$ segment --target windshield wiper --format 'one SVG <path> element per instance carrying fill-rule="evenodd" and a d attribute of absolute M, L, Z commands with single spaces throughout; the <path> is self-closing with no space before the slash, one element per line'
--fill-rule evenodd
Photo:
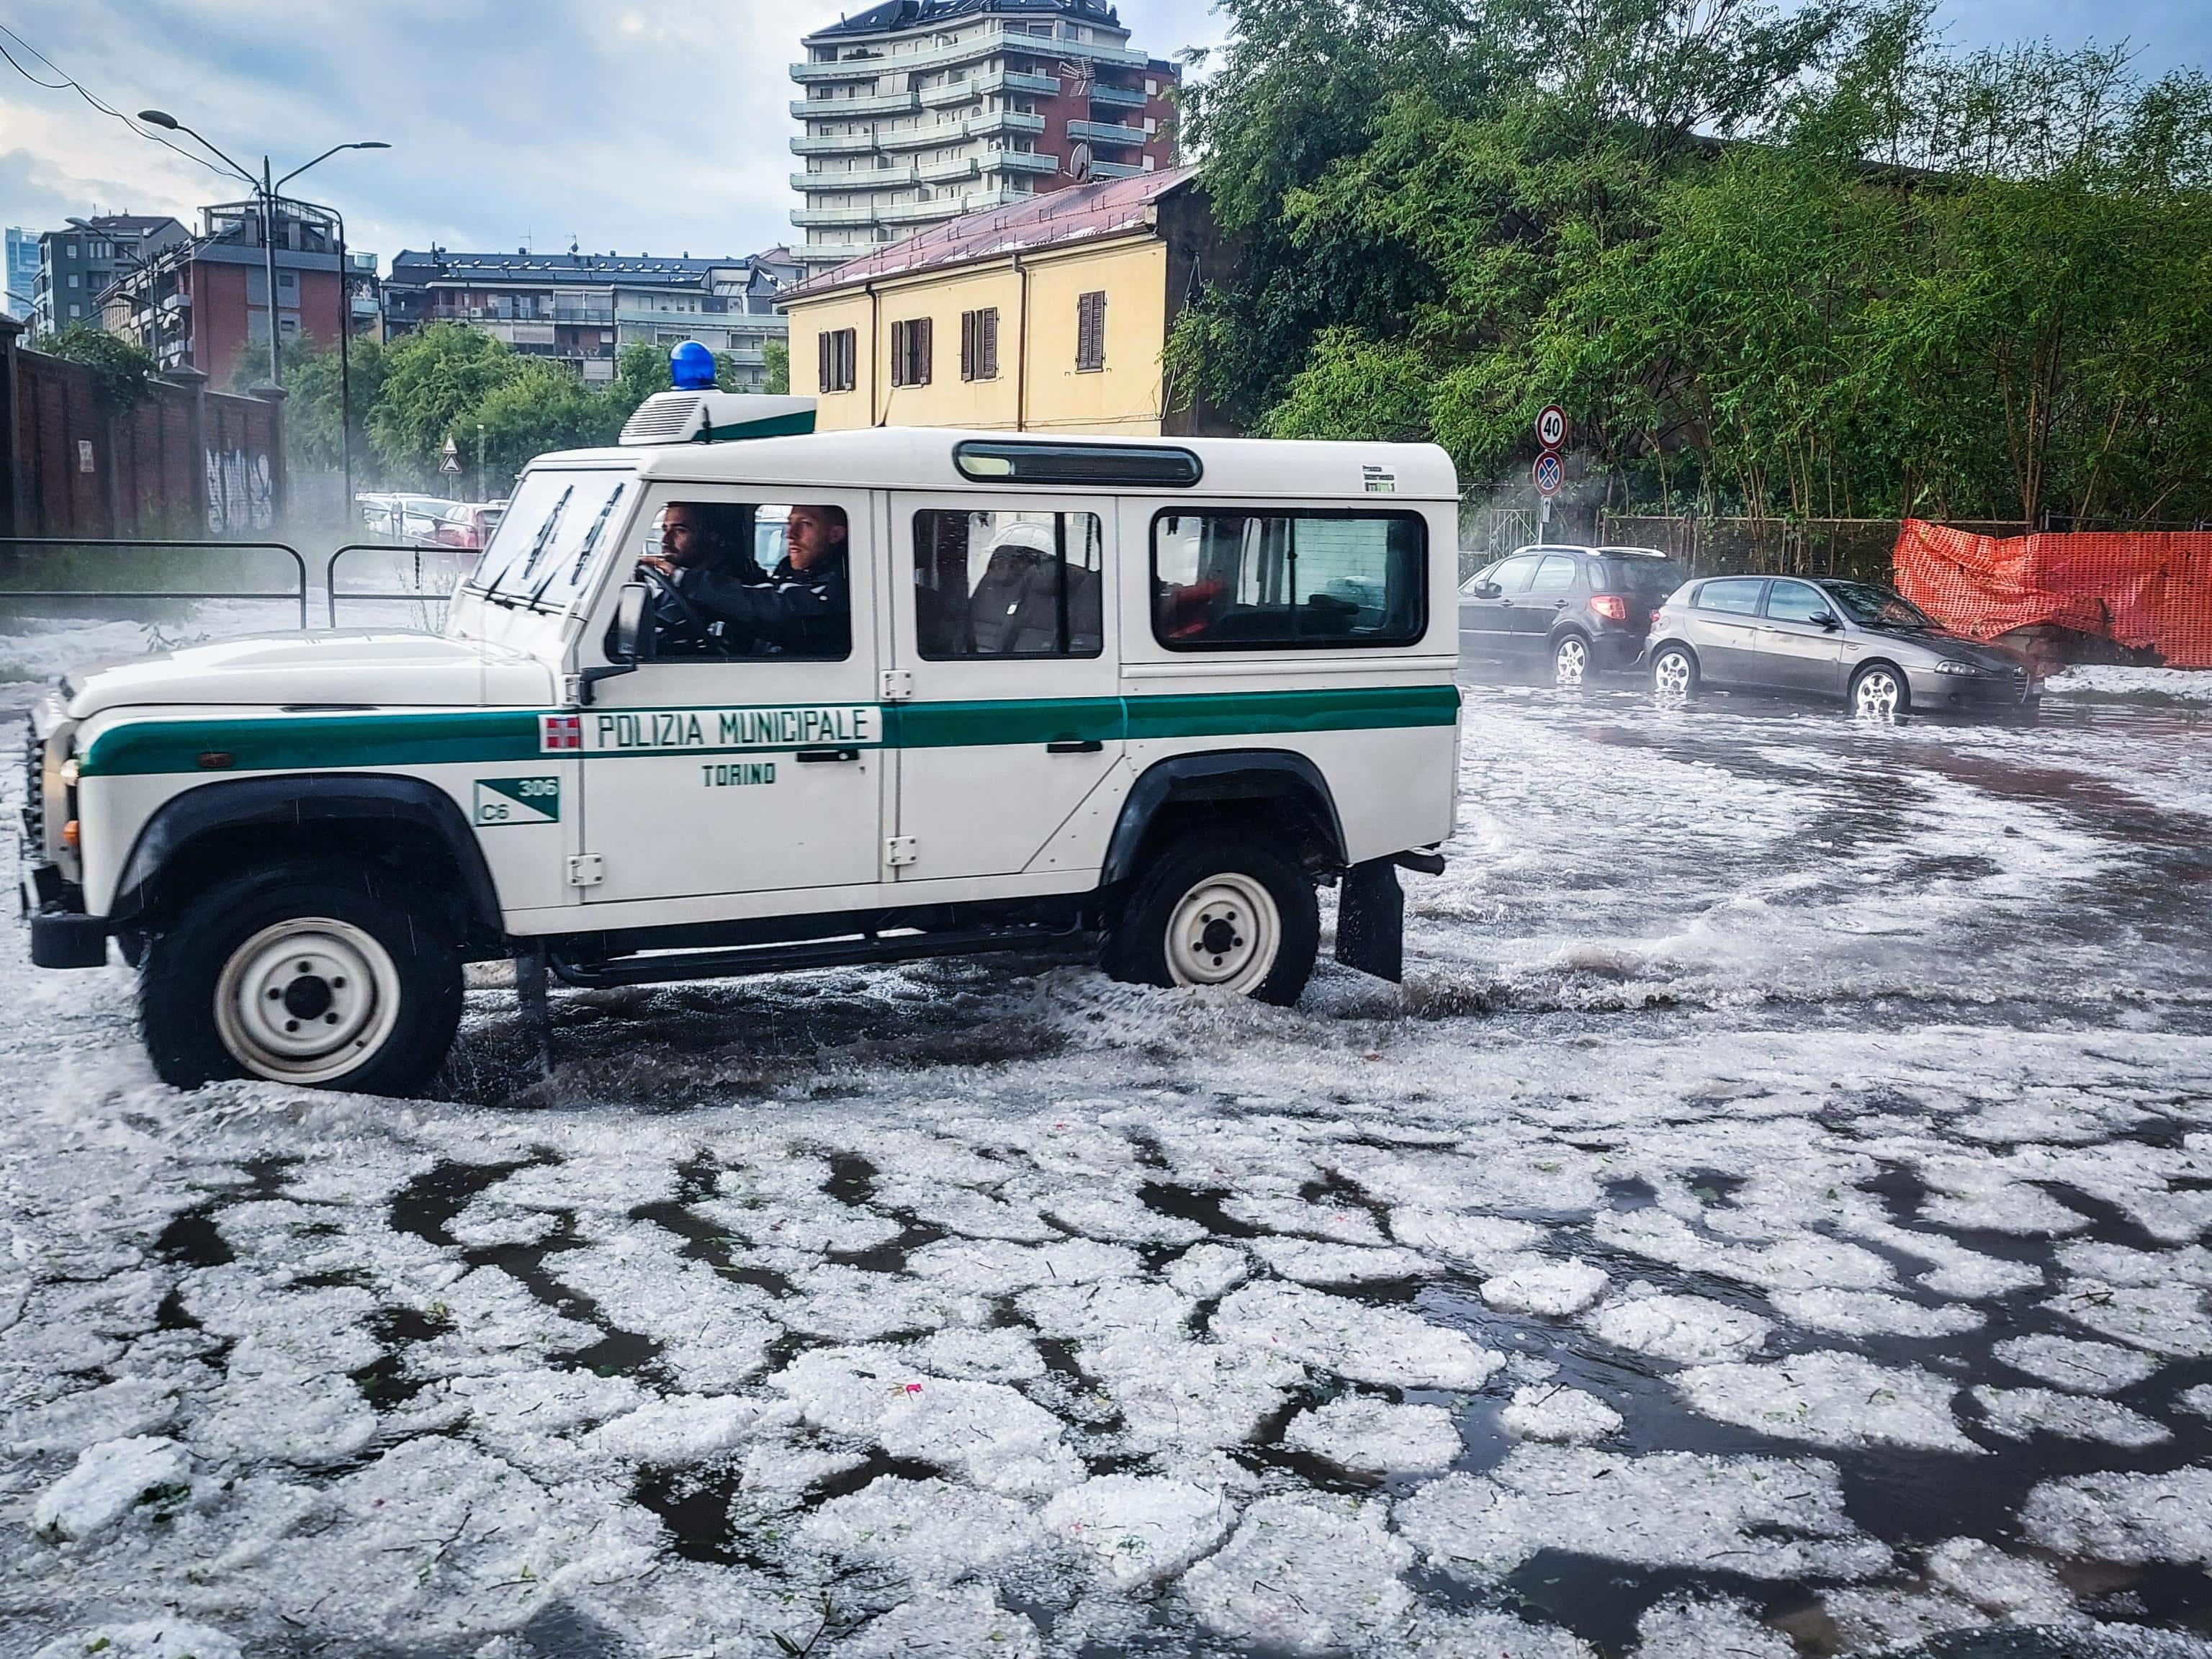
<path fill-rule="evenodd" d="M 520 578 L 527 578 L 535 568 L 556 531 L 575 488 L 573 483 L 564 489 L 550 511 L 533 539 L 527 555 L 518 562 L 511 559 L 490 584 L 486 592 L 502 591 L 508 573 L 515 573 Z"/>
<path fill-rule="evenodd" d="M 578 582 L 627 487 L 625 482 L 618 484 L 604 504 L 583 540 L 568 579 L 571 586 Z M 534 609 L 557 573 L 557 566 L 549 571 L 532 592 L 530 603 Z"/>

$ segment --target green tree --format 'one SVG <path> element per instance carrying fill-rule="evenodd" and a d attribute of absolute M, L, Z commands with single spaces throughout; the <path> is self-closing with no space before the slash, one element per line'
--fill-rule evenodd
<path fill-rule="evenodd" d="M 45 354 L 83 366 L 90 376 L 96 401 L 103 412 L 113 417 L 150 398 L 159 362 L 151 355 L 129 340 L 82 322 L 70 324 L 42 347 Z"/>
<path fill-rule="evenodd" d="M 502 342 L 458 324 L 438 322 L 391 343 L 384 351 L 382 386 L 368 417 L 368 434 L 377 453 L 402 474 L 423 478 L 435 472 L 446 441 L 473 428 L 477 406 L 518 371 L 524 361 Z"/>
<path fill-rule="evenodd" d="M 460 431 L 472 433 L 477 424 L 483 426 L 488 489 L 495 494 L 535 456 L 554 451 L 611 444 L 630 410 L 617 395 L 592 389 L 567 365 L 525 356 L 468 411 Z"/>
<path fill-rule="evenodd" d="M 379 454 L 369 441 L 368 418 L 381 401 L 386 367 L 386 348 L 373 337 L 357 336 L 349 343 L 346 362 L 343 365 L 337 345 L 317 342 L 293 349 L 285 357 L 286 392 L 283 417 L 288 465 L 296 470 L 334 470 L 341 466 L 340 416 L 343 384 L 350 380 L 351 448 L 357 484 L 372 481 Z"/>
<path fill-rule="evenodd" d="M 790 351 L 787 341 L 770 340 L 763 345 L 765 375 L 764 391 L 769 395 L 788 395 L 791 388 Z"/>

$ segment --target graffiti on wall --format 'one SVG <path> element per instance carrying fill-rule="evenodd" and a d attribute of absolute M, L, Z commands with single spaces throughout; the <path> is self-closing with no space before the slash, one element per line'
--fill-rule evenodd
<path fill-rule="evenodd" d="M 274 489 L 269 456 L 264 453 L 250 454 L 244 448 L 235 447 L 224 452 L 210 448 L 206 453 L 208 532 L 216 535 L 271 529 L 275 521 Z"/>

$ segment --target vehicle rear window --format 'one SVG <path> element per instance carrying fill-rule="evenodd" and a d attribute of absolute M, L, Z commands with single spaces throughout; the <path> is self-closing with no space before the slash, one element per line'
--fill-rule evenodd
<path fill-rule="evenodd" d="M 1163 511 L 1154 520 L 1152 551 L 1154 637 L 1170 649 L 1198 651 L 1405 646 L 1417 642 L 1427 632 L 1426 526 L 1419 514 L 1288 513 Z"/>
<path fill-rule="evenodd" d="M 1671 595 L 1686 578 L 1682 567 L 1673 561 L 1651 558 L 1610 556 L 1603 561 L 1603 579 L 1611 591 L 1625 592 L 1656 602 Z"/>
<path fill-rule="evenodd" d="M 1756 615 L 1765 584 L 1764 579 L 1728 579 L 1706 582 L 1698 589 L 1695 607 L 1701 611 L 1746 615 Z"/>

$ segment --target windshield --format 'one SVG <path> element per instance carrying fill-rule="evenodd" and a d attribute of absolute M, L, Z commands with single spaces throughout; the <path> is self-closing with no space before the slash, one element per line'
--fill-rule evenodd
<path fill-rule="evenodd" d="M 634 477 L 626 472 L 546 471 L 527 474 L 517 487 L 465 589 L 498 605 L 550 611 L 564 611 L 574 599 L 590 570 L 593 556 L 617 529 L 633 493 Z"/>
<path fill-rule="evenodd" d="M 1855 621 L 1865 627 L 1917 630 L 1936 630 L 1940 625 L 1903 597 L 1888 589 L 1865 583 L 1835 581 L 1822 584 Z"/>
<path fill-rule="evenodd" d="M 1609 587 L 1653 601 L 1661 600 L 1672 594 L 1687 579 L 1682 567 L 1670 560 L 1646 557 L 1609 556 L 1604 560 L 1605 580 Z"/>

